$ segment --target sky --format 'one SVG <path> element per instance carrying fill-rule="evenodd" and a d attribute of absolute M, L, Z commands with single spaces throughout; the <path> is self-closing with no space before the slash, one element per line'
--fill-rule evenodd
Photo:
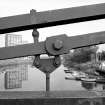
<path fill-rule="evenodd" d="M 68 8 L 80 6 L 89 5 L 94 4 L 105 3 L 105 0 L 0 0 L 0 17 L 4 17 L 9 16 L 22 14 L 29 13 L 31 9 L 35 9 L 37 11 L 42 11 L 58 9 L 64 8 Z M 93 21 L 85 22 L 78 23 L 65 25 L 59 26 L 54 26 L 54 27 L 38 29 L 38 30 L 40 34 L 39 40 L 42 41 L 44 41 L 46 38 L 47 37 L 53 36 L 61 34 L 68 34 L 66 35 L 71 36 L 85 34 L 94 32 L 105 31 L 105 19 L 100 19 L 102 20 L 97 20 Z M 19 34 L 23 36 L 24 40 L 28 40 L 30 43 L 33 42 L 32 34 L 32 30 L 27 31 L 17 32 L 13 33 L 14 34 Z M 0 45 L 3 45 L 4 40 L 2 39 L 3 35 L 1 35 L 0 38 Z M 105 45 L 103 45 L 100 47 L 100 51 L 104 49 L 105 49 Z"/>

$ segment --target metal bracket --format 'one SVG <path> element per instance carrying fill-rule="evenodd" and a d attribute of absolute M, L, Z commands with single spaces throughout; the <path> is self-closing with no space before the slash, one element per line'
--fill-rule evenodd
<path fill-rule="evenodd" d="M 60 60 L 60 56 L 57 56 L 53 57 L 47 57 L 49 58 L 45 57 L 44 59 L 44 57 L 40 59 L 38 58 L 37 60 L 37 57 L 34 61 L 34 66 L 46 74 L 47 73 L 52 73 L 56 68 L 60 66 L 61 62 Z"/>
<path fill-rule="evenodd" d="M 32 9 L 31 11 L 30 9 L 30 16 L 31 22 L 32 24 L 36 24 L 37 22 L 37 17 L 36 19 L 37 15 L 36 17 L 37 13 L 36 10 Z"/>
<path fill-rule="evenodd" d="M 56 56 L 52 58 L 53 57 L 49 58 L 51 57 L 45 58 L 40 59 L 39 56 L 36 56 L 34 62 L 33 61 L 34 66 L 44 73 L 45 73 L 46 77 L 46 90 L 47 92 L 50 91 L 50 75 L 55 69 L 56 71 L 56 68 L 60 66 L 61 63 L 60 56 Z"/>
<path fill-rule="evenodd" d="M 52 56 L 64 54 L 66 53 L 69 53 L 69 49 L 68 49 L 66 41 L 68 37 L 67 36 L 66 34 L 62 34 L 62 35 L 50 37 L 47 38 L 45 43 L 46 47 L 46 50 L 49 55 L 54 55 Z"/>
<path fill-rule="evenodd" d="M 40 58 L 40 54 L 36 55 L 35 56 L 33 64 L 34 66 L 46 74 L 46 90 L 47 92 L 50 91 L 50 73 L 52 73 L 56 68 L 60 66 L 61 62 L 60 57 L 61 56 L 57 55 L 53 57 L 49 57 L 41 59 Z M 37 44 L 38 43 L 39 33 L 35 28 L 32 33 L 33 39 L 34 39 L 34 43 Z M 61 46 L 62 48 L 62 43 L 59 43 L 59 39 L 57 43 L 56 41 L 54 44 L 54 48 L 57 48 L 54 50 L 59 50 L 60 48 Z M 49 41 L 52 41 L 52 37 L 51 40 L 48 40 L 48 45 L 49 44 L 51 43 Z M 63 39 L 63 38 L 64 37 L 60 38 Z"/>
<path fill-rule="evenodd" d="M 56 68 L 60 66 L 61 62 L 60 57 L 58 56 L 51 58 L 46 58 L 40 59 L 39 56 L 36 56 L 33 63 L 36 68 L 37 68 L 44 73 L 45 73 L 46 77 L 46 91 L 49 92 L 50 90 L 50 73 L 52 73 L 55 69 L 56 71 Z"/>

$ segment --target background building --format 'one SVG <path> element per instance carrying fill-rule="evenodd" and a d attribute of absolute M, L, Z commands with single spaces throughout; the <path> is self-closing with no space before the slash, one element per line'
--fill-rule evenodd
<path fill-rule="evenodd" d="M 6 71 L 5 76 L 5 89 L 9 89 L 20 88 L 22 87 L 22 82 L 20 78 L 20 74 L 19 71 L 16 71 L 15 67 L 13 71 L 12 71 L 8 69 L 8 71 Z"/>
<path fill-rule="evenodd" d="M 22 36 L 20 35 L 8 34 L 6 34 L 5 37 L 5 47 L 18 45 L 21 44 L 22 44 Z"/>
<path fill-rule="evenodd" d="M 6 67 L 5 80 L 5 89 L 9 89 L 20 88 L 22 87 L 22 81 L 27 80 L 28 80 L 28 67 L 27 63 L 25 63 L 26 58 L 28 60 L 29 57 L 20 57 L 22 58 L 17 58 L 6 60 L 5 60 L 7 63 L 8 67 Z M 22 36 L 20 35 L 10 34 L 6 34 L 5 37 L 5 47 L 14 46 L 22 44 L 25 44 L 29 42 L 22 40 Z M 10 65 L 12 65 L 11 69 L 10 67 L 9 69 Z M 18 62 L 23 62 L 22 64 Z M 12 60 L 12 64 L 10 63 Z M 17 62 L 17 66 L 16 64 Z"/>

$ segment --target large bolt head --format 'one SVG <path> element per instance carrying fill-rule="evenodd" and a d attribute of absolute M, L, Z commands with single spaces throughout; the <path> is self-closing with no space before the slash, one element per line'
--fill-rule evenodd
<path fill-rule="evenodd" d="M 63 46 L 63 41 L 57 39 L 53 44 L 53 48 L 56 50 L 60 50 Z"/>

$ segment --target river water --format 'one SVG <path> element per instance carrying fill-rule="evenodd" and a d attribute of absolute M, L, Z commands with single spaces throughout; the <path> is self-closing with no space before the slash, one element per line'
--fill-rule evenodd
<path fill-rule="evenodd" d="M 22 104 L 31 105 L 29 104 L 34 105 L 105 105 L 105 98 L 101 97 L 99 97 L 93 98 L 95 97 L 90 98 L 85 98 L 85 96 L 88 97 L 88 94 L 90 97 L 92 93 L 90 94 L 88 90 L 97 90 L 95 94 L 98 92 L 98 96 L 101 94 L 97 91 L 103 90 L 105 89 L 105 85 L 103 84 L 99 84 L 93 83 L 83 82 L 72 80 L 66 80 L 65 78 L 67 75 L 64 71 L 66 68 L 62 65 L 52 73 L 51 72 L 50 79 L 50 90 L 54 92 L 55 90 L 56 94 L 55 92 L 53 95 L 55 94 L 55 96 L 53 100 L 49 98 L 50 99 L 44 98 L 46 99 L 35 99 L 31 101 L 25 100 L 25 99 L 21 101 L 22 100 L 15 100 L 9 101 L 11 100 L 4 101 L 3 99 L 3 95 L 5 99 L 7 97 L 9 100 L 9 97 L 16 98 L 18 97 L 19 98 L 23 96 L 24 97 L 29 97 L 36 96 L 36 92 L 35 95 L 33 91 L 45 91 L 46 89 L 46 78 L 44 73 L 37 69 L 29 65 L 28 70 L 28 80 L 22 81 L 22 86 L 21 88 L 9 89 L 5 89 L 5 72 L 0 74 L 0 99 L 1 97 L 0 105 L 15 105 L 13 104 L 24 105 Z M 69 94 L 73 94 L 73 96 L 76 92 L 77 96 L 81 96 L 78 98 L 57 98 L 56 97 L 57 92 L 59 92 L 61 92 L 58 94 L 63 94 L 63 97 L 67 96 L 69 91 L 71 91 L 71 93 Z M 16 93 L 15 91 L 21 91 Z M 70 95 L 68 96 L 72 97 L 72 95 Z M 31 92 L 29 94 L 28 90 L 29 91 Z M 23 91 L 27 91 L 27 92 L 23 92 Z M 62 92 L 66 92 L 66 94 L 64 93 Z M 83 97 L 84 98 L 79 98 L 81 97 Z M 10 90 L 12 92 L 9 92 Z M 83 92 L 83 93 L 80 92 L 84 91 Z M 20 96 L 17 95 L 21 94 L 20 95 Z M 7 90 L 8 92 L 6 92 Z M 17 94 L 18 93 L 20 94 Z"/>
<path fill-rule="evenodd" d="M 84 83 L 79 81 L 71 80 L 66 80 L 65 78 L 67 74 L 65 74 L 64 69 L 67 69 L 62 65 L 52 73 L 50 75 L 50 90 L 53 91 L 72 90 L 70 91 L 81 90 L 89 90 L 87 89 L 96 90 L 103 90 L 105 87 L 103 84 L 88 83 Z M 21 88 L 11 89 L 5 89 L 4 73 L 1 73 L 0 76 L 0 91 L 45 91 L 46 87 L 46 86 L 45 82 L 46 83 L 45 79 L 46 80 L 45 74 L 39 70 L 33 67 L 32 68 L 29 64 L 28 71 L 28 80 L 24 81 L 22 81 L 22 86 Z"/>

